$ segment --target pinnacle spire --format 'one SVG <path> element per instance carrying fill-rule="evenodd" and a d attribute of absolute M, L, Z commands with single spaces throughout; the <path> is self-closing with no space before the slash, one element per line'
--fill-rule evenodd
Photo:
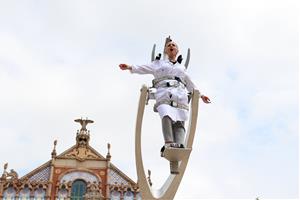
<path fill-rule="evenodd" d="M 90 123 L 92 123 L 95 121 L 91 120 L 87 119 L 89 118 L 84 119 L 80 118 L 81 119 L 77 119 L 73 121 L 80 123 L 81 127 L 81 129 L 77 131 L 77 132 L 76 140 L 77 146 L 86 147 L 88 146 L 90 138 L 90 133 L 89 135 L 90 131 L 85 127 Z"/>

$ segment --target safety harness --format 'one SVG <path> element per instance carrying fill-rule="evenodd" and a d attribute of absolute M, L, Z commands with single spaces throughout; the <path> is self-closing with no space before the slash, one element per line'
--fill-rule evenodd
<path fill-rule="evenodd" d="M 184 80 L 180 79 L 180 77 L 172 76 L 162 76 L 164 77 L 157 78 L 153 80 L 152 81 L 153 86 L 154 88 L 165 87 L 175 87 L 186 86 L 186 84 Z M 166 104 L 176 108 L 187 110 L 189 110 L 189 108 L 187 105 L 178 103 L 178 102 L 170 100 L 162 100 L 157 102 L 156 102 L 153 109 L 154 109 L 155 112 L 159 112 L 157 110 L 158 106 L 163 105 L 161 104 Z M 167 82 L 162 82 L 162 81 L 166 81 Z"/>
<path fill-rule="evenodd" d="M 185 86 L 186 86 L 186 82 L 179 77 L 175 76 L 162 76 L 164 77 L 157 78 L 152 80 L 153 87 L 157 88 L 160 87 L 178 87 L 180 83 L 184 85 Z M 165 82 L 161 83 L 162 81 L 166 81 L 165 80 L 171 81 L 169 80 L 175 80 L 172 82 Z M 173 83 L 177 83 L 177 85 L 172 85 Z"/>
<path fill-rule="evenodd" d="M 183 109 L 188 111 L 189 109 L 190 108 L 186 105 L 177 103 L 176 101 L 168 100 L 161 100 L 163 101 L 156 102 L 153 109 L 154 109 L 155 112 L 159 112 L 157 110 L 158 106 L 163 105 L 161 104 L 166 104 L 176 108 Z"/>

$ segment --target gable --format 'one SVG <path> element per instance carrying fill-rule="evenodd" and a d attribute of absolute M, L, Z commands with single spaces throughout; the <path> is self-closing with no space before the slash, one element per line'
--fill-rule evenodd
<path fill-rule="evenodd" d="M 75 145 L 74 146 L 57 156 L 56 157 L 56 158 L 67 159 L 75 159 L 80 161 L 91 160 L 106 160 L 106 158 L 104 157 L 94 149 L 90 146 L 82 147 Z"/>

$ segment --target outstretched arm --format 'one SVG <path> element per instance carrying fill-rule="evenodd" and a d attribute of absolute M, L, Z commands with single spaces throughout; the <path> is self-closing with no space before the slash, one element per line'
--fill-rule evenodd
<path fill-rule="evenodd" d="M 123 70 L 132 70 L 132 67 L 130 65 L 126 64 L 119 64 L 120 69 Z"/>
<path fill-rule="evenodd" d="M 203 102 L 209 104 L 207 103 L 211 103 L 210 99 L 208 99 L 210 98 L 204 95 L 201 95 L 201 98 Z"/>
<path fill-rule="evenodd" d="M 130 70 L 131 73 L 144 74 L 153 74 L 155 66 L 151 64 L 141 65 L 133 65 L 123 64 L 119 64 L 119 68 L 122 70 Z"/>

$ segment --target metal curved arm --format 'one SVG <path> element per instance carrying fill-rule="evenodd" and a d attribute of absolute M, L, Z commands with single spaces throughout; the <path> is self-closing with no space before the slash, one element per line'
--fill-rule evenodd
<path fill-rule="evenodd" d="M 152 63 L 155 59 L 155 54 L 156 44 L 154 44 L 152 50 L 151 57 L 151 61 Z"/>
<path fill-rule="evenodd" d="M 179 175 L 169 175 L 163 186 L 157 190 L 152 189 L 148 183 L 144 168 L 142 157 L 141 142 L 142 124 L 144 111 L 148 93 L 148 89 L 144 84 L 141 91 L 136 122 L 135 137 L 135 147 L 136 167 L 137 171 L 138 183 L 141 193 L 142 199 L 151 200 L 173 199 L 176 193 L 185 171 L 188 161 L 190 154 L 184 159 L 180 162 L 179 167 Z M 187 138 L 185 143 L 187 148 L 192 148 L 196 127 L 198 113 L 199 91 L 195 90 L 193 93 L 191 105 L 190 121 L 188 129 Z"/>
<path fill-rule="evenodd" d="M 190 58 L 190 48 L 188 48 L 187 57 L 184 65 L 187 70 L 189 64 Z"/>

